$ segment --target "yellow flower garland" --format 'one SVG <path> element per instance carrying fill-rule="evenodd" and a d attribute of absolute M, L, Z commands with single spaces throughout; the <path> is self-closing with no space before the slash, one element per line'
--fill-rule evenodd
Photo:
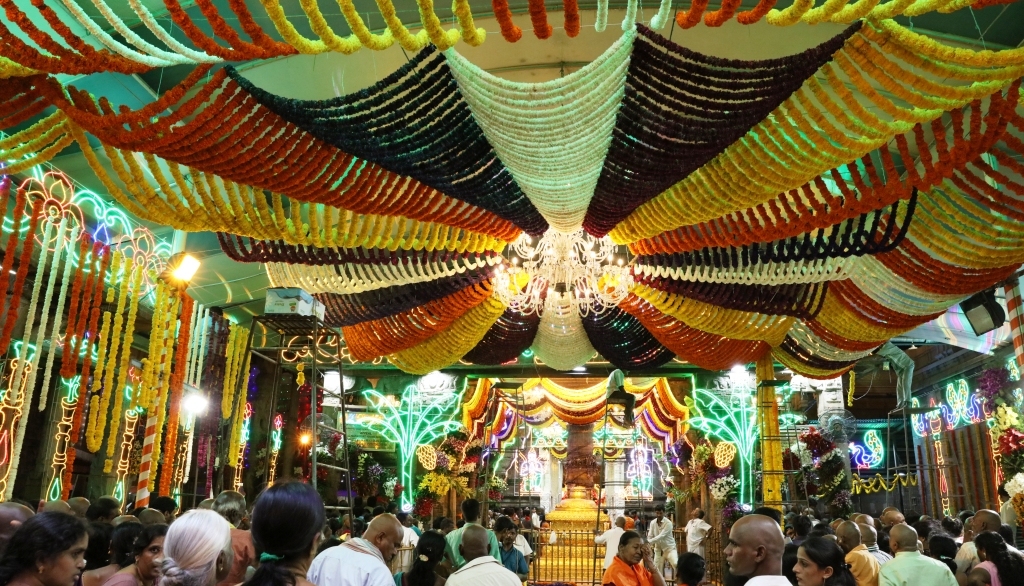
<path fill-rule="evenodd" d="M 234 405 L 234 396 L 236 392 L 243 362 L 243 358 L 249 338 L 249 329 L 232 324 L 230 328 L 226 351 L 224 386 L 222 396 L 222 420 L 231 418 Z"/>
<path fill-rule="evenodd" d="M 417 346 L 389 355 L 388 360 L 395 366 L 407 373 L 421 375 L 454 363 L 471 350 L 479 342 L 505 309 L 504 305 L 492 296 L 466 313 L 445 330 L 436 334 Z"/>
<path fill-rule="evenodd" d="M 169 325 L 165 337 L 165 342 L 162 352 L 162 356 L 158 357 L 158 370 L 157 387 L 152 394 L 152 409 L 156 409 L 157 422 L 152 454 L 152 462 L 160 463 L 160 458 L 165 421 L 167 414 L 170 395 L 170 386 L 169 382 L 175 342 L 177 338 L 176 333 L 177 315 L 181 306 L 181 299 L 179 295 L 172 293 L 172 299 L 169 312 L 167 313 Z M 149 480 L 149 489 L 152 493 L 156 487 L 156 474 L 152 473 Z M 156 467 L 154 463 L 153 469 L 155 473 Z"/>
<path fill-rule="evenodd" d="M 131 347 L 134 334 L 139 303 L 142 293 L 142 286 L 145 269 L 143 265 L 136 265 L 133 261 L 130 269 L 125 271 L 124 282 L 131 281 L 128 315 L 123 337 L 115 334 L 115 340 L 121 340 L 122 351 L 120 363 L 115 384 L 113 383 L 112 370 L 108 369 L 108 374 L 105 383 L 106 388 L 112 389 L 114 393 L 113 415 L 109 425 L 104 467 L 104 473 L 108 474 L 112 471 L 114 452 L 117 446 L 121 419 L 123 415 L 124 391 L 130 367 Z"/>
<path fill-rule="evenodd" d="M 89 418 L 87 423 L 85 436 L 87 448 L 94 453 L 100 449 L 107 418 L 110 396 L 113 390 L 102 385 L 106 374 L 112 372 L 117 356 L 117 344 L 111 344 L 112 337 L 116 340 L 120 328 L 116 326 L 112 335 L 110 330 L 112 315 L 110 311 L 104 311 L 98 341 L 97 359 L 92 381 Z M 110 285 L 106 292 L 106 304 L 113 303 L 117 289 L 112 285 L 117 282 L 124 256 L 119 250 L 113 256 L 110 271 Z M 120 325 L 124 304 L 123 300 L 127 287 L 127 279 L 122 278 L 120 289 L 122 299 L 115 314 Z M 103 397 L 98 396 L 101 388 L 104 390 Z M 111 353 L 108 357 L 108 347 Z"/>

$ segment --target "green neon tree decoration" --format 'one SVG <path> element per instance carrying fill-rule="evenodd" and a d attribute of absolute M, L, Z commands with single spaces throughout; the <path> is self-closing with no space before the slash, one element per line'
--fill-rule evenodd
<path fill-rule="evenodd" d="M 742 394 L 735 394 L 730 398 L 726 398 L 705 389 L 694 388 L 693 397 L 685 400 L 691 411 L 690 426 L 717 440 L 731 442 L 737 449 L 740 487 L 738 499 L 740 503 L 752 504 L 754 484 L 752 478 L 753 459 L 759 434 L 755 398 L 752 393 Z"/>
<path fill-rule="evenodd" d="M 410 510 L 413 505 L 413 467 L 416 457 L 416 449 L 422 445 L 429 445 L 442 436 L 462 427 L 457 418 L 465 385 L 447 392 L 420 393 L 415 383 L 407 386 L 400 397 L 384 395 L 372 389 L 362 392 L 369 406 L 371 417 L 361 423 L 366 428 L 378 434 L 385 440 L 396 444 L 399 457 L 399 482 L 403 488 L 400 503 L 403 510 Z"/>

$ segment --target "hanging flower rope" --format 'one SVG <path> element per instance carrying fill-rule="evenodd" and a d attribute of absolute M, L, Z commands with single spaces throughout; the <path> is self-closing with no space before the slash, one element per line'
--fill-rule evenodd
<path fill-rule="evenodd" d="M 822 44 L 798 54 L 772 60 L 746 61 L 710 57 L 675 44 L 639 24 L 639 35 L 634 45 L 625 82 L 627 90 L 618 112 L 611 144 L 583 226 L 592 234 L 604 235 L 635 209 L 696 170 L 742 136 L 800 87 L 817 70 L 861 27 L 857 24 Z"/>
<path fill-rule="evenodd" d="M 550 294 L 547 298 L 536 335 L 531 346 L 537 359 L 549 366 L 558 370 L 570 370 L 584 364 L 597 354 L 587 335 L 580 316 L 573 306 L 569 294 Z"/>
<path fill-rule="evenodd" d="M 640 275 L 636 281 L 649 287 L 728 309 L 774 315 L 784 315 L 799 318 L 811 318 L 817 315 L 830 282 L 774 286 L 760 285 L 707 283 L 671 280 L 666 278 Z"/>
<path fill-rule="evenodd" d="M 536 314 L 523 314 L 507 308 L 498 319 L 489 329 L 478 344 L 461 359 L 471 364 L 486 365 L 498 365 L 508 363 L 515 360 L 530 347 L 537 333 L 540 321 L 540 316 Z"/>
<path fill-rule="evenodd" d="M 434 335 L 421 344 L 388 356 L 388 361 L 406 373 L 422 375 L 454 363 L 476 346 L 504 310 L 503 304 L 494 297 L 490 297 L 453 322 L 451 326 Z"/>
<path fill-rule="evenodd" d="M 616 367 L 624 369 L 656 368 L 674 359 L 674 354 L 654 338 L 635 317 L 618 308 L 613 308 L 601 314 L 591 313 L 582 319 L 583 326 L 591 343 L 598 353 Z"/>
<path fill-rule="evenodd" d="M 122 417 L 128 422 L 124 409 L 125 389 L 130 368 L 131 346 L 134 336 L 139 304 L 142 294 L 143 279 L 145 271 L 144 265 L 132 263 L 131 270 L 125 273 L 124 280 L 131 282 L 127 320 L 124 326 L 124 333 L 120 338 L 121 354 L 116 380 L 113 376 L 113 371 L 108 369 L 107 376 L 104 382 L 105 387 L 113 392 L 113 414 L 109 424 L 106 450 L 103 469 L 105 474 L 111 473 L 113 469 L 113 459 Z M 115 333 L 115 341 L 120 337 Z"/>

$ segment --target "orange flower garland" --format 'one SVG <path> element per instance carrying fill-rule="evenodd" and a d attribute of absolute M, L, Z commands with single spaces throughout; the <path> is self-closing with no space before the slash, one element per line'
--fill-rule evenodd
<path fill-rule="evenodd" d="M 546 39 L 550 37 L 552 33 L 552 28 L 547 19 L 547 15 L 544 0 L 528 0 L 528 8 L 535 36 L 540 39 Z"/>
<path fill-rule="evenodd" d="M 30 265 L 35 242 L 35 234 L 43 207 L 43 200 L 38 200 L 33 204 L 32 213 L 29 219 L 29 226 L 22 245 L 22 252 L 16 274 L 13 291 L 11 295 L 9 307 L 0 336 L 0 351 L 5 351 L 9 346 L 18 314 L 23 290 Z M 8 244 L 8 252 L 13 253 L 13 246 L 9 239 Z M 11 240 L 20 233 L 16 228 L 11 235 Z M 7 267 L 4 267 L 5 275 L 9 273 Z M 6 290 L 6 283 L 3 289 Z"/>
<path fill-rule="evenodd" d="M 190 329 L 194 302 L 186 293 L 182 292 L 182 309 L 180 317 L 180 326 L 176 341 L 177 345 L 175 353 L 173 369 L 170 379 L 170 408 L 165 441 L 165 455 L 162 461 L 159 494 L 171 494 L 171 485 L 173 480 L 178 438 L 179 419 L 181 408 L 180 404 L 184 389 L 184 381 L 187 364 L 186 355 L 188 351 L 191 333 Z"/>
<path fill-rule="evenodd" d="M 9 279 L 14 261 L 16 248 L 19 234 L 16 229 L 9 236 L 0 269 L 0 292 L 6 299 L 6 293 L 8 286 Z M 18 189 L 16 196 L 12 216 L 20 222 L 20 217 L 26 201 L 26 196 L 23 190 Z M 5 191 L 5 196 L 3 202 L 3 212 L 6 216 L 6 205 L 9 201 L 9 189 Z M 1 220 L 5 216 L 0 216 Z"/>
<path fill-rule="evenodd" d="M 579 34 L 581 26 L 578 3 L 577 0 L 563 0 L 564 24 L 564 29 L 567 36 L 573 38 Z"/>
<path fill-rule="evenodd" d="M 496 19 L 498 23 L 503 37 L 506 41 L 514 43 L 522 38 L 522 30 L 513 23 L 511 11 L 508 4 L 508 0 L 492 0 L 492 8 Z"/>

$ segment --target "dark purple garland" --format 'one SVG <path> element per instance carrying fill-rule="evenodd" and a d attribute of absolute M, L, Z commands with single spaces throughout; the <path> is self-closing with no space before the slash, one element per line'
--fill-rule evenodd
<path fill-rule="evenodd" d="M 327 293 L 314 296 L 325 305 L 325 322 L 332 327 L 342 327 L 395 315 L 427 303 L 455 293 L 465 288 L 482 282 L 490 277 L 490 269 L 479 269 L 429 282 L 383 288 L 355 294 L 339 294 Z"/>
<path fill-rule="evenodd" d="M 392 251 L 375 248 L 318 248 L 310 246 L 291 245 L 281 241 L 266 241 L 218 232 L 217 235 L 222 249 L 229 258 L 238 262 L 256 262 L 260 263 L 275 262 L 316 266 L 346 264 L 416 264 L 439 263 L 445 264 L 471 259 L 490 258 L 498 254 L 492 251 L 459 253 L 454 251 L 440 250 L 431 251 L 421 250 L 400 250 Z"/>
<path fill-rule="evenodd" d="M 757 285 L 710 283 L 678 280 L 663 277 L 635 275 L 636 281 L 660 290 L 729 309 L 759 313 L 767 315 L 782 315 L 804 319 L 813 319 L 820 312 L 828 287 L 828 282 L 804 284 L 776 285 Z"/>
<path fill-rule="evenodd" d="M 529 234 L 541 235 L 549 225 L 524 194 L 500 160 L 474 119 L 443 56 L 431 45 L 419 53 L 404 66 L 373 86 L 355 93 L 326 100 L 295 100 L 277 96 L 256 87 L 229 66 L 227 74 L 264 106 L 318 138 L 343 150 L 377 164 L 395 173 L 409 176 L 450 196 L 490 211 L 514 223 Z"/>
<path fill-rule="evenodd" d="M 654 338 L 651 334 L 635 317 L 616 307 L 612 307 L 602 314 L 591 313 L 582 319 L 583 326 L 592 345 L 603 357 L 615 366 L 622 369 L 656 368 L 672 360 L 674 354 Z"/>
<path fill-rule="evenodd" d="M 789 336 L 787 336 L 779 348 L 789 354 L 796 359 L 802 364 L 814 369 L 828 371 L 837 371 L 847 369 L 853 365 L 858 361 L 838 361 L 828 360 L 815 355 L 813 350 L 802 347 L 796 340 Z"/>
<path fill-rule="evenodd" d="M 744 61 L 710 57 L 679 46 L 640 24 L 631 57 L 624 96 L 605 163 L 584 223 L 584 228 L 591 234 L 603 236 L 638 207 L 705 164 L 759 122 L 787 98 L 832 57 L 861 26 L 858 22 L 830 40 L 796 55 L 763 61 Z"/>
<path fill-rule="evenodd" d="M 507 308 L 484 336 L 482 340 L 467 354 L 462 358 L 467 362 L 480 365 L 498 365 L 508 363 L 517 359 L 522 352 L 529 348 L 535 338 L 541 318 L 537 315 L 528 315 L 516 312 Z"/>
<path fill-rule="evenodd" d="M 708 247 L 696 251 L 638 256 L 636 262 L 656 266 L 738 268 L 760 263 L 810 261 L 877 254 L 891 251 L 902 242 L 911 223 L 916 206 L 917 192 L 915 189 L 907 203 L 900 201 L 890 206 L 888 216 L 882 211 L 871 212 L 833 226 L 827 235 L 825 230 L 818 230 L 813 237 L 809 233 L 778 241 L 726 248 Z M 906 210 L 901 224 L 897 208 L 904 204 Z"/>

